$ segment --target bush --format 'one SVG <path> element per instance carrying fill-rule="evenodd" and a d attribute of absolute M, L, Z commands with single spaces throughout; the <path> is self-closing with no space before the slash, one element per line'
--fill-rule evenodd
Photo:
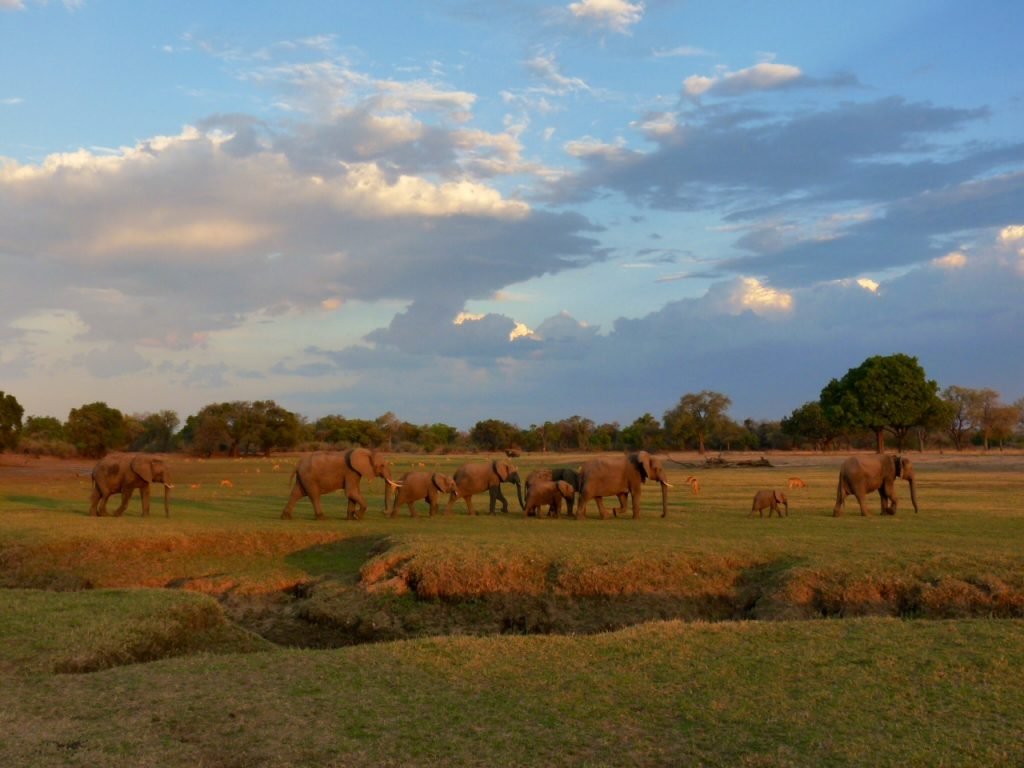
<path fill-rule="evenodd" d="M 24 454 L 34 456 L 51 456 L 64 459 L 76 457 L 78 453 L 74 445 L 64 440 L 31 437 L 23 438 L 18 442 L 18 451 Z"/>

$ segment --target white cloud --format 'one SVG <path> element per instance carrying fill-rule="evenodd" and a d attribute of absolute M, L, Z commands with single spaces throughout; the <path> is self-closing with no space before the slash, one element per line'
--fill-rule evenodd
<path fill-rule="evenodd" d="M 961 269 L 967 265 L 967 257 L 961 252 L 956 251 L 948 253 L 944 256 L 934 259 L 932 263 L 939 268 L 950 270 Z"/>
<path fill-rule="evenodd" d="M 711 77 L 696 75 L 685 78 L 683 85 L 684 92 L 687 96 L 696 97 L 710 93 L 725 95 L 739 95 L 750 92 L 772 90 L 788 87 L 798 83 L 804 76 L 799 67 L 771 62 L 762 62 L 751 67 L 732 72 L 724 71 Z"/>
<path fill-rule="evenodd" d="M 678 117 L 673 111 L 647 115 L 642 121 L 633 122 L 633 126 L 649 138 L 658 139 L 670 137 L 676 134 L 679 128 Z"/>
<path fill-rule="evenodd" d="M 877 293 L 880 287 L 879 283 L 868 278 L 858 278 L 855 283 L 865 290 L 871 293 Z"/>
<path fill-rule="evenodd" d="M 628 34 L 631 27 L 641 21 L 644 11 L 644 6 L 643 2 L 633 3 L 622 0 L 583 0 L 572 3 L 568 6 L 570 13 L 579 20 L 599 26 L 621 34 Z"/>
<path fill-rule="evenodd" d="M 513 341 L 519 338 L 536 338 L 535 332 L 525 324 L 520 322 L 516 322 L 515 326 L 509 335 L 509 340 Z"/>
<path fill-rule="evenodd" d="M 582 78 L 563 75 L 558 62 L 553 54 L 539 54 L 526 62 L 528 70 L 550 87 L 552 94 L 559 95 L 576 92 L 590 92 L 591 88 Z"/>
<path fill-rule="evenodd" d="M 748 310 L 762 316 L 790 312 L 793 308 L 793 298 L 791 294 L 772 288 L 751 277 L 742 277 L 727 283 L 717 285 L 714 292 L 720 295 L 718 305 L 721 311 L 736 314 Z"/>
<path fill-rule="evenodd" d="M 658 58 L 693 57 L 711 56 L 711 52 L 699 47 L 687 46 L 679 46 L 671 49 L 660 49 L 653 51 L 653 57 Z"/>
<path fill-rule="evenodd" d="M 999 242 L 1004 245 L 1017 243 L 1024 240 L 1024 225 L 1012 225 L 1002 228 L 999 235 Z"/>

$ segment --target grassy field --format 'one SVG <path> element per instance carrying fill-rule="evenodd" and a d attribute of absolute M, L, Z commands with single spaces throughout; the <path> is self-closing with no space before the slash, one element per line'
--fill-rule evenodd
<path fill-rule="evenodd" d="M 839 456 L 777 454 L 769 467 L 694 468 L 696 455 L 676 455 L 669 518 L 661 519 L 657 489 L 648 490 L 641 519 L 573 520 L 525 519 L 513 498 L 509 515 L 468 517 L 461 502 L 452 516 L 384 517 L 381 481 L 371 485 L 366 520 L 345 521 L 341 497 L 326 499 L 327 520 L 315 521 L 308 501 L 301 501 L 291 522 L 279 520 L 296 457 L 200 461 L 170 456 L 173 478 L 171 517 L 142 518 L 137 497 L 123 518 L 88 518 L 89 464 L 5 457 L 0 462 L 0 717 L 0 762 L 6 765 L 223 766 L 346 765 L 1018 765 L 1024 762 L 1024 488 L 1022 455 L 915 455 L 921 514 L 906 503 L 896 517 L 831 516 Z M 805 479 L 808 488 L 791 490 L 788 519 L 747 517 L 755 489 L 784 487 L 792 475 Z M 395 476 L 420 465 L 449 472 L 468 457 L 395 456 Z M 519 468 L 578 464 L 582 456 L 528 456 Z M 681 481 L 690 473 L 700 477 L 701 493 L 694 496 Z"/>

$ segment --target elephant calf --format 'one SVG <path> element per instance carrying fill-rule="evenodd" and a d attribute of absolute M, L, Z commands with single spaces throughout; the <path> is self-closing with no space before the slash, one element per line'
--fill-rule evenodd
<path fill-rule="evenodd" d="M 760 490 L 755 494 L 752 505 L 750 516 L 752 517 L 755 511 L 758 512 L 759 517 L 763 517 L 763 509 L 769 508 L 769 519 L 773 512 L 780 517 L 783 515 L 779 508 L 780 504 L 784 506 L 786 516 L 788 516 L 788 501 L 786 496 L 782 491 L 768 490 Z"/>
<path fill-rule="evenodd" d="M 391 512 L 391 517 L 396 517 L 400 506 L 404 504 L 409 506 L 411 516 L 416 517 L 415 501 L 426 500 L 429 505 L 429 514 L 433 517 L 438 511 L 438 496 L 451 493 L 455 488 L 454 479 L 448 475 L 423 471 L 413 471 L 405 474 L 400 480 L 400 487 L 396 490 L 393 506 Z"/>
<path fill-rule="evenodd" d="M 526 516 L 539 516 L 541 506 L 549 505 L 548 516 L 556 517 L 560 514 L 561 502 L 563 498 L 571 505 L 576 491 L 571 484 L 564 480 L 554 481 L 539 480 L 531 484 L 527 495 L 525 512 Z"/>
<path fill-rule="evenodd" d="M 539 482 L 550 481 L 565 481 L 578 493 L 580 486 L 579 472 L 575 469 L 569 468 L 547 468 L 531 471 L 526 480 L 526 492 L 528 498 L 531 487 Z M 568 516 L 574 516 L 574 496 L 567 499 Z M 558 513 L 560 514 L 561 505 L 559 504 Z M 620 507 L 624 504 L 621 500 Z"/>

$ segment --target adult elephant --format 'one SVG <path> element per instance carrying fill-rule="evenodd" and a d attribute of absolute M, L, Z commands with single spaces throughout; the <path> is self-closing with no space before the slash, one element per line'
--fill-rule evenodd
<path fill-rule="evenodd" d="M 442 473 L 421 471 L 412 471 L 407 473 L 400 478 L 400 485 L 395 494 L 394 503 L 391 510 L 391 517 L 396 517 L 400 506 L 404 504 L 408 505 L 411 516 L 416 517 L 415 502 L 425 499 L 429 505 L 429 514 L 432 516 L 438 512 L 438 496 L 451 493 L 455 488 L 455 480 L 450 476 Z"/>
<path fill-rule="evenodd" d="M 100 460 L 92 469 L 92 490 L 90 508 L 90 516 L 105 516 L 107 501 L 112 494 L 121 492 L 121 503 L 114 512 L 114 516 L 121 516 L 125 510 L 135 489 L 139 489 L 142 500 L 143 516 L 148 516 L 150 507 L 150 483 L 163 483 L 165 516 L 169 516 L 169 490 L 173 487 L 169 482 L 169 474 L 165 463 L 162 459 L 144 454 L 112 454 Z"/>
<path fill-rule="evenodd" d="M 865 496 L 877 490 L 880 497 L 882 514 L 895 515 L 897 508 L 897 500 L 895 492 L 895 479 L 901 477 L 909 483 L 911 499 L 916 514 L 918 510 L 914 468 L 910 460 L 900 456 L 877 454 L 849 457 L 841 465 L 838 478 L 836 502 L 832 515 L 841 516 L 845 510 L 845 497 L 850 494 L 856 495 L 862 515 L 868 515 L 865 503 Z"/>
<path fill-rule="evenodd" d="M 457 498 L 465 499 L 469 515 L 476 515 L 472 505 L 472 495 L 487 490 L 489 494 L 489 514 L 495 514 L 496 501 L 501 501 L 503 513 L 508 513 L 508 504 L 501 490 L 501 483 L 509 482 L 515 484 L 521 509 L 525 510 L 521 481 L 517 468 L 510 462 L 504 459 L 496 459 L 489 462 L 466 463 L 459 467 L 454 474 L 455 488 L 451 494 L 444 514 L 450 514 Z"/>
<path fill-rule="evenodd" d="M 633 518 L 638 518 L 640 510 L 641 486 L 649 479 L 661 484 L 662 498 L 662 518 L 667 516 L 668 488 L 673 487 L 666 481 L 666 474 L 662 462 L 645 451 L 637 451 L 625 455 L 597 457 L 584 463 L 580 472 L 580 496 L 576 514 L 578 519 L 585 519 L 587 503 L 592 499 L 596 500 L 602 520 L 609 517 L 603 503 L 603 496 L 619 495 L 621 503 L 627 493 L 632 496 Z"/>
<path fill-rule="evenodd" d="M 368 507 L 361 490 L 361 479 L 367 477 L 370 481 L 381 476 L 385 481 L 385 514 L 390 506 L 392 486 L 398 486 L 391 478 L 391 472 L 385 454 L 360 447 L 341 452 L 337 451 L 317 451 L 300 459 L 293 473 L 294 483 L 291 494 L 281 515 L 283 519 L 291 519 L 294 507 L 299 499 L 308 496 L 314 508 L 316 519 L 324 519 L 320 496 L 341 489 L 347 491 L 347 518 L 352 519 L 362 519 Z"/>
<path fill-rule="evenodd" d="M 571 468 L 553 468 L 549 469 L 538 469 L 531 472 L 528 476 L 525 483 L 525 495 L 529 499 L 531 487 L 540 482 L 556 482 L 563 481 L 567 483 L 573 488 L 574 492 L 578 492 L 580 488 L 580 480 L 578 470 Z M 574 507 L 575 495 L 566 497 L 569 517 L 574 514 Z M 558 508 L 553 510 L 556 517 L 560 511 L 560 502 Z"/>

